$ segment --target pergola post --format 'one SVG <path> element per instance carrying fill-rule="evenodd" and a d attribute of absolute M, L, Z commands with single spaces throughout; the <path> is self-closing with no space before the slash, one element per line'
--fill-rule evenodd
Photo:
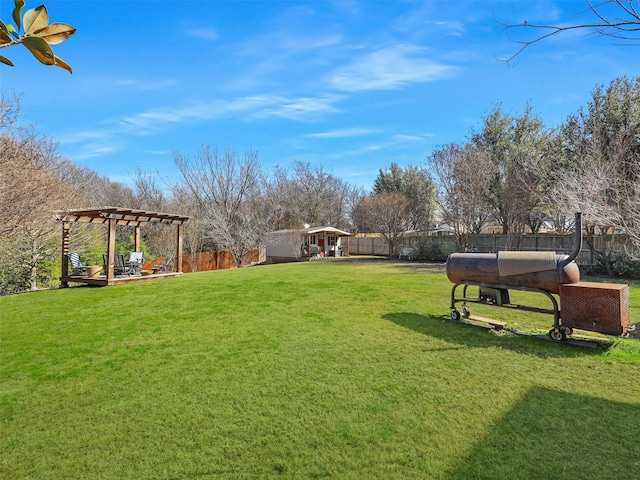
<path fill-rule="evenodd" d="M 107 253 L 107 262 L 105 268 L 105 272 L 107 284 L 114 278 L 114 260 L 115 252 L 116 230 L 116 226 L 117 222 L 115 218 L 109 216 L 108 223 L 108 230 Z"/>
<path fill-rule="evenodd" d="M 139 225 L 137 225 L 136 227 L 135 225 L 134 236 L 134 251 L 136 252 L 140 252 L 141 242 L 141 230 Z"/>
<path fill-rule="evenodd" d="M 177 235 L 176 254 L 175 259 L 176 257 L 176 272 L 182 273 L 183 261 L 183 252 L 182 254 L 183 246 L 183 226 L 178 224 L 177 229 Z"/>
<path fill-rule="evenodd" d="M 62 222 L 62 250 L 61 255 L 62 265 L 61 278 L 65 278 L 68 277 L 68 258 L 70 239 L 70 224 L 67 222 Z M 68 281 L 61 280 L 60 287 L 65 288 L 69 286 Z"/>

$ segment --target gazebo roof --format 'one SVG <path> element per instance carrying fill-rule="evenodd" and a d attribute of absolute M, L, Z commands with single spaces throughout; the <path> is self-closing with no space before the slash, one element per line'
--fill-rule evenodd
<path fill-rule="evenodd" d="M 92 223 L 106 223 L 111 219 L 115 219 L 117 225 L 139 226 L 143 226 L 148 223 L 157 223 L 179 225 L 187 223 L 190 217 L 181 215 L 124 208 L 120 207 L 106 206 L 100 208 L 68 210 L 60 211 L 55 211 L 56 219 L 65 222 Z"/>

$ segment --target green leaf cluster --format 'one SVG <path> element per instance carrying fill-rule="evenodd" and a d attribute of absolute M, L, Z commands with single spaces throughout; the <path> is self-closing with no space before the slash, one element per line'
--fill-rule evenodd
<path fill-rule="evenodd" d="M 37 60 L 46 65 L 54 65 L 62 68 L 72 73 L 71 67 L 54 53 L 51 46 L 61 43 L 75 33 L 76 29 L 69 25 L 57 22 L 49 24 L 49 15 L 45 5 L 41 5 L 33 9 L 28 10 L 23 14 L 25 4 L 24 0 L 14 0 L 15 5 L 12 14 L 15 25 L 6 24 L 0 19 L 0 48 L 21 44 L 25 46 Z M 8 58 L 0 55 L 0 63 L 11 66 L 15 66 Z"/>

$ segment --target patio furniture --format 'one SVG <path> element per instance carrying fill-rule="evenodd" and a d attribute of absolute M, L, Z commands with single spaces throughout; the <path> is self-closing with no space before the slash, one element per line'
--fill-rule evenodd
<path fill-rule="evenodd" d="M 400 259 L 403 257 L 407 258 L 408 260 L 412 260 L 412 258 L 414 254 L 414 249 L 411 247 L 403 247 L 398 257 Z"/>
<path fill-rule="evenodd" d="M 163 263 L 153 265 L 152 270 L 154 274 L 163 272 L 168 273 L 170 268 L 171 268 L 173 261 L 174 255 L 172 252 L 166 259 Z"/>
<path fill-rule="evenodd" d="M 123 254 L 114 254 L 114 275 L 130 275 L 134 272 L 132 267 L 125 262 Z"/>
<path fill-rule="evenodd" d="M 70 252 L 68 255 L 68 260 L 70 261 L 72 268 L 72 274 L 79 274 L 86 273 L 86 266 L 82 264 L 82 262 L 79 253 L 75 252 Z"/>
<path fill-rule="evenodd" d="M 131 252 L 129 256 L 129 260 L 125 263 L 132 269 L 133 273 L 141 273 L 143 264 L 143 258 L 144 252 Z"/>
<path fill-rule="evenodd" d="M 99 276 L 102 269 L 102 266 L 98 265 L 94 265 L 86 267 L 87 275 L 90 278 L 96 278 Z"/>

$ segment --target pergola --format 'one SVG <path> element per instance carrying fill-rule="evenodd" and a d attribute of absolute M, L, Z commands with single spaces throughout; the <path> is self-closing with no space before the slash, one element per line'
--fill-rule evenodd
<path fill-rule="evenodd" d="M 100 208 L 59 211 L 55 212 L 57 220 L 62 221 L 62 274 L 60 279 L 62 287 L 67 287 L 69 282 L 85 283 L 95 285 L 112 285 L 118 283 L 170 276 L 182 275 L 183 225 L 188 222 L 190 217 L 181 215 L 130 209 L 110 206 Z M 116 226 L 133 226 L 135 231 L 134 238 L 134 251 L 140 251 L 140 228 L 147 224 L 168 224 L 177 226 L 175 258 L 176 271 L 147 277 L 116 277 L 114 273 L 114 263 L 116 230 Z M 70 223 L 82 223 L 105 224 L 108 228 L 106 256 L 107 260 L 104 275 L 96 277 L 69 275 L 68 259 L 70 232 Z"/>

